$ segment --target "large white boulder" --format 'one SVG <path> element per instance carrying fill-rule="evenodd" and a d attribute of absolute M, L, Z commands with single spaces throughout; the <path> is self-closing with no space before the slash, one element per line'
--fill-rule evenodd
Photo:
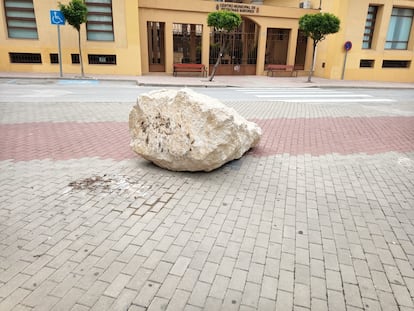
<path fill-rule="evenodd" d="M 259 142 L 261 131 L 260 127 L 254 123 L 246 120 L 233 109 L 226 106 L 217 100 L 202 94 L 197 93 L 188 88 L 179 90 L 163 90 L 155 91 L 139 96 L 136 104 L 129 115 L 129 126 L 131 137 L 131 147 L 137 154 L 163 168 L 175 171 L 211 171 L 232 160 L 241 158 L 244 153 Z"/>

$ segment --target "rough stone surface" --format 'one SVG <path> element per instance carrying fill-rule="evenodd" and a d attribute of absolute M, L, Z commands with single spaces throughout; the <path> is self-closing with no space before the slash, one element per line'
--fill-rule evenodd
<path fill-rule="evenodd" d="M 195 92 L 189 89 L 165 90 L 154 91 L 140 96 L 137 101 L 129 116 L 129 127 L 131 135 L 131 147 L 137 154 L 161 167 L 175 171 L 211 171 L 232 160 L 241 158 L 243 154 L 259 142 L 261 134 L 260 126 L 243 118 L 233 109 L 226 106 L 217 100 Z"/>

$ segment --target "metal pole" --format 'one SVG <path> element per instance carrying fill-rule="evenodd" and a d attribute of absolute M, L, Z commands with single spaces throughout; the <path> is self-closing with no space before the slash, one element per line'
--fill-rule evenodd
<path fill-rule="evenodd" d="M 348 50 L 345 51 L 345 56 L 343 66 L 341 78 L 341 80 L 344 80 L 345 70 L 347 59 Z"/>
<path fill-rule="evenodd" d="M 63 77 L 62 64 L 61 49 L 61 45 L 60 30 L 60 26 L 58 23 L 57 27 L 58 37 L 58 57 L 60 72 L 60 77 Z"/>

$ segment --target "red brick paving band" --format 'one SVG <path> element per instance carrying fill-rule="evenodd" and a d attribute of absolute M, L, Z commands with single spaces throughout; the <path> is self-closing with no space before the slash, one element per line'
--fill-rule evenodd
<path fill-rule="evenodd" d="M 407 152 L 414 151 L 414 117 L 360 117 L 356 118 L 345 117 L 341 118 L 308 118 L 252 120 L 262 126 L 263 136 L 259 145 L 249 153 L 255 156 L 268 156 L 286 153 L 291 155 L 310 154 L 315 156 L 334 153 L 343 154 L 365 153 L 372 154 L 394 151 L 401 152 Z M 120 160 L 136 157 L 129 147 L 129 139 L 128 124 L 124 122 L 98 122 L 88 123 L 66 122 L 61 123 L 44 122 L 40 123 L 10 124 L 0 124 L 0 160 L 25 161 L 39 159 L 67 160 L 88 157 L 96 157 Z"/>
<path fill-rule="evenodd" d="M 343 117 L 339 118 L 312 118 L 253 120 L 263 128 L 263 135 L 259 146 L 252 153 L 258 156 L 266 156 L 287 153 L 291 155 L 310 154 L 316 156 L 327 154 L 336 153 L 345 155 L 358 153 L 375 154 L 392 151 L 403 152 L 414 151 L 414 117 Z"/>

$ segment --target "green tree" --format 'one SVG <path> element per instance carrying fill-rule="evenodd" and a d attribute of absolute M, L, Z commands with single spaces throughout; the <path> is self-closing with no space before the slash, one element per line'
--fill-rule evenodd
<path fill-rule="evenodd" d="M 81 36 L 80 31 L 81 25 L 87 21 L 87 7 L 83 0 L 71 0 L 68 5 L 63 4 L 59 2 L 58 6 L 60 10 L 63 14 L 67 22 L 77 30 L 78 34 L 79 57 L 81 70 L 81 76 L 84 77 L 84 72 L 82 56 L 81 43 Z"/>
<path fill-rule="evenodd" d="M 218 57 L 216 62 L 213 68 L 211 76 L 209 81 L 213 81 L 218 66 L 219 66 L 222 57 L 226 47 L 224 40 L 224 34 L 229 33 L 233 31 L 239 27 L 242 21 L 241 15 L 233 12 L 223 10 L 209 13 L 207 20 L 208 26 L 213 27 L 215 32 L 219 32 L 220 36 L 220 48 Z"/>
<path fill-rule="evenodd" d="M 340 28 L 340 20 L 335 15 L 328 13 L 319 13 L 315 14 L 307 14 L 303 16 L 299 19 L 299 29 L 304 31 L 305 35 L 313 39 L 313 49 L 311 69 L 308 76 L 308 82 L 311 82 L 311 78 L 313 74 L 315 57 L 317 44 L 321 41 L 325 39 L 328 34 L 332 34 L 338 32 Z"/>

